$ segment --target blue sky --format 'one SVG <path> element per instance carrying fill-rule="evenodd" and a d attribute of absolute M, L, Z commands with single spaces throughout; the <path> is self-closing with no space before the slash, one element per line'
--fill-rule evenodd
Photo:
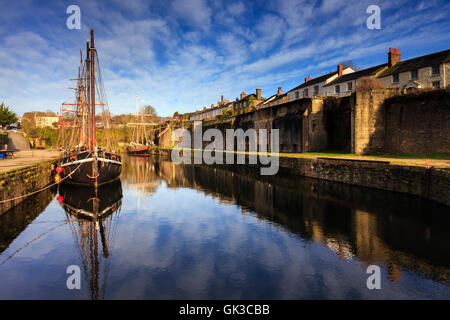
<path fill-rule="evenodd" d="M 367 67 L 386 62 L 388 47 L 400 48 L 402 60 L 450 48 L 450 4 L 447 0 L 407 1 L 346 1 L 334 0 L 314 1 L 292 0 L 253 1 L 187 0 L 161 1 L 130 0 L 92 1 L 62 1 L 0 0 L 0 100 L 13 108 L 19 115 L 32 110 L 58 110 L 61 103 L 72 98 L 70 79 L 76 76 L 80 49 L 84 47 L 91 27 L 95 29 L 96 42 L 110 109 L 113 114 L 135 112 L 135 96 L 139 96 L 140 103 L 154 105 L 159 115 L 167 116 L 176 111 L 189 112 L 218 102 L 222 93 L 226 99 L 234 100 L 243 91 L 250 93 L 261 87 L 264 98 L 274 94 L 280 85 L 285 92 L 303 82 L 307 75 L 314 77 L 336 69 L 337 63 L 351 59 L 360 67 Z M 69 31 L 66 26 L 66 8 L 73 3 L 80 7 L 82 29 Z M 381 7 L 381 30 L 370 30 L 366 27 L 367 7 L 375 3 Z"/>

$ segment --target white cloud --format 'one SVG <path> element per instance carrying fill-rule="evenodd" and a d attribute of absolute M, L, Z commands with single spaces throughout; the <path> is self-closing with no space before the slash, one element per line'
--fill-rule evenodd
<path fill-rule="evenodd" d="M 73 32 L 65 28 L 64 16 L 58 13 L 64 6 L 36 7 L 34 11 L 39 11 L 38 19 L 31 19 L 33 10 L 12 4 L 13 11 L 0 30 L 0 101 L 6 100 L 20 114 L 33 108 L 58 110 L 60 104 L 71 96 L 69 79 L 76 75 L 79 58 L 79 48 L 83 48 L 91 26 L 96 30 L 96 41 L 108 98 L 112 113 L 128 112 L 135 109 L 135 96 L 139 95 L 143 102 L 154 105 L 160 115 L 171 115 L 174 111 L 189 112 L 217 102 L 221 94 L 231 100 L 242 91 L 253 91 L 259 85 L 268 97 L 281 85 L 287 90 L 308 75 L 314 76 L 335 69 L 335 64 L 343 60 L 354 59 L 357 64 L 384 63 L 387 47 L 394 46 L 405 52 L 410 48 L 415 48 L 415 52 L 425 49 L 430 43 L 439 48 L 450 39 L 450 31 L 445 15 L 448 5 L 441 5 L 442 11 L 425 10 L 418 12 L 416 8 L 386 1 L 378 1 L 382 9 L 382 29 L 374 32 L 365 28 L 365 3 L 352 3 L 327 1 L 317 5 L 308 1 L 284 0 L 268 3 L 264 6 L 240 2 L 232 3 L 176 0 L 172 4 L 142 1 L 128 3 L 116 2 L 112 5 L 101 2 L 81 1 L 82 15 L 82 30 Z M 20 14 L 15 11 L 19 7 L 23 9 Z M 49 23 L 57 20 L 61 25 Z M 411 31 L 410 25 L 418 26 Z"/>
<path fill-rule="evenodd" d="M 206 29 L 210 26 L 212 10 L 208 6 L 205 0 L 175 0 L 172 4 L 173 9 L 177 16 L 187 23 L 192 27 L 202 29 Z"/>

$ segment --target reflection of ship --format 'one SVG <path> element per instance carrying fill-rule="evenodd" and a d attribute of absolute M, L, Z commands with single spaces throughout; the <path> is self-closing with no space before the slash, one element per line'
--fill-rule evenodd
<path fill-rule="evenodd" d="M 123 159 L 125 164 L 124 169 L 122 176 L 127 185 L 128 188 L 136 189 L 138 194 L 147 195 L 151 195 L 155 193 L 160 183 L 156 176 L 158 171 L 158 167 L 159 163 L 150 160 L 150 158 L 124 157 Z"/>
<path fill-rule="evenodd" d="M 89 280 L 89 286 L 92 299 L 100 299 L 104 297 L 104 291 L 106 282 L 108 258 L 110 253 L 110 249 L 115 236 L 117 224 L 117 218 L 120 212 L 122 197 L 122 189 L 120 180 L 116 180 L 115 182 L 98 188 L 79 187 L 70 185 L 60 185 L 59 191 L 61 204 L 66 213 L 66 217 L 72 231 L 76 245 L 80 252 L 83 268 L 86 275 Z M 102 254 L 99 254 L 99 243 L 101 247 Z"/>

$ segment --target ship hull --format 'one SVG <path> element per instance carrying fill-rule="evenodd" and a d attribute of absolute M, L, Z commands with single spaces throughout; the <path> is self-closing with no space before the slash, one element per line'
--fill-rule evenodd
<path fill-rule="evenodd" d="M 127 151 L 128 155 L 133 156 L 149 156 L 151 151 L 151 148 L 149 147 L 143 147 L 141 148 L 128 148 Z"/>
<path fill-rule="evenodd" d="M 91 152 L 83 152 L 63 158 L 59 166 L 62 168 L 61 178 L 62 183 L 89 186 L 98 186 L 113 182 L 119 178 L 122 167 L 121 158 L 117 155 L 105 152 L 101 152 L 96 156 Z"/>

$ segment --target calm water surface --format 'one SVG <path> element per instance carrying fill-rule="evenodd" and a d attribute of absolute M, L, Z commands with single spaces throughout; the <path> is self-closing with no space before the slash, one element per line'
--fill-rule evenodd
<path fill-rule="evenodd" d="M 85 188 L 63 187 L 38 194 L 0 217 L 0 299 L 24 298 L 29 299 L 297 299 L 413 299 L 419 298 L 450 299 L 450 213 L 448 207 L 410 196 L 291 176 L 261 177 L 256 173 L 222 167 L 178 165 L 162 159 L 125 158 L 121 182 L 102 188 L 97 192 Z M 373 263 L 381 268 L 381 290 L 368 290 L 366 268 Z M 81 269 L 81 290 L 67 290 L 68 265 L 78 265 Z M 99 217 L 95 222 L 91 216 L 95 211 Z"/>

